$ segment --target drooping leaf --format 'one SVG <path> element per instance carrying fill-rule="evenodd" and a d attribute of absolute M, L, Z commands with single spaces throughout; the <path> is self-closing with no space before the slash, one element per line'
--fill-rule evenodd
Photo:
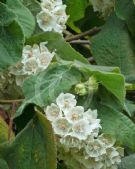
<path fill-rule="evenodd" d="M 0 144 L 1 144 L 8 141 L 9 129 L 9 127 L 4 120 L 0 117 Z M 10 133 L 11 131 L 10 136 L 11 136 L 10 139 L 13 139 L 14 137 L 14 135 L 12 129 L 11 129 Z"/>
<path fill-rule="evenodd" d="M 29 39 L 28 39 L 26 43 L 31 45 L 35 43 L 38 43 L 47 41 L 48 43 L 48 48 L 53 51 L 56 49 L 56 52 L 59 57 L 65 60 L 71 61 L 74 60 L 79 60 L 85 63 L 88 63 L 88 61 L 80 54 L 73 49 L 64 39 L 60 34 L 53 32 L 47 32 L 43 33 L 36 35 Z"/>
<path fill-rule="evenodd" d="M 135 7 L 132 0 L 123 0 L 125 1 L 121 0 L 116 0 L 115 7 L 116 14 L 120 19 L 125 20 L 130 32 L 131 32 L 132 35 L 135 36 L 135 19 L 134 21 L 135 15 Z"/>
<path fill-rule="evenodd" d="M 15 16 L 13 12 L 5 5 L 1 3 L 0 4 L 0 8 L 1 16 L 4 16 L 0 18 L 0 59 L 1 57 L 0 66 L 0 70 L 3 69 L 4 69 L 11 65 L 16 64 L 16 63 L 21 57 L 22 50 L 23 44 L 24 39 L 22 31 L 18 23 L 14 20 L 15 18 Z"/>
<path fill-rule="evenodd" d="M 50 124 L 48 120 L 40 113 L 36 113 L 35 117 L 31 120 L 25 128 L 19 133 L 14 141 L 10 144 L 5 145 L 5 147 L 0 148 L 0 155 L 7 163 L 9 167 L 9 168 L 18 169 L 56 169 L 56 150 L 54 137 L 52 129 Z"/>
<path fill-rule="evenodd" d="M 33 32 L 35 28 L 35 19 L 34 17 L 29 10 L 29 9 L 24 6 L 20 1 L 21 0 L 7 0 L 7 4 L 8 6 L 17 17 L 17 21 L 20 25 L 22 29 L 24 34 L 26 37 L 30 37 Z"/>
<path fill-rule="evenodd" d="M 135 124 L 126 116 L 120 112 L 115 110 L 104 102 L 99 107 L 98 111 L 99 117 L 101 120 L 102 132 L 109 134 L 115 137 L 120 144 L 125 146 L 133 150 L 135 150 L 135 141 L 134 143 L 135 137 Z"/>
<path fill-rule="evenodd" d="M 119 167 L 119 169 L 135 169 L 135 154 L 128 156 L 122 159 L 122 161 Z"/>
<path fill-rule="evenodd" d="M 131 40 L 128 30 L 127 32 L 127 28 L 123 21 L 122 21 L 119 19 L 114 15 L 110 17 L 106 23 L 102 28 L 102 29 L 96 36 L 92 38 L 92 50 L 93 56 L 98 64 L 98 65 L 115 66 L 121 67 L 120 68 L 123 74 L 127 75 L 132 74 L 134 75 L 135 67 L 135 56 L 134 45 L 132 39 Z"/>
<path fill-rule="evenodd" d="M 94 75 L 99 82 L 100 83 L 110 92 L 123 104 L 124 104 L 125 94 L 125 88 L 124 84 L 125 82 L 124 77 L 120 74 L 118 73 L 113 73 L 114 70 L 114 72 L 118 69 L 116 68 L 113 69 L 113 68 L 110 69 L 109 67 L 108 70 L 109 70 L 111 71 L 111 70 L 112 69 L 112 71 L 113 72 L 106 72 L 105 73 L 105 69 L 107 71 L 107 66 L 106 68 L 104 67 L 99 67 L 98 69 L 98 67 L 87 64 L 84 64 L 80 62 L 75 61 L 77 62 L 74 62 L 75 67 L 76 67 L 85 73 L 85 75 L 90 75 L 88 76 Z"/>
<path fill-rule="evenodd" d="M 0 28 L 0 58 L 1 58 L 0 65 L 0 69 L 3 69 L 9 67 L 11 65 L 13 65 L 18 62 L 21 58 L 22 53 L 23 39 L 23 35 L 20 27 L 17 22 L 13 21 L 9 26 L 1 27 Z"/>

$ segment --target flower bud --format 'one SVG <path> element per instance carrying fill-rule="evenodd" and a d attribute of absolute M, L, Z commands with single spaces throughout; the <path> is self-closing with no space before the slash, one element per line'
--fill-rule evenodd
<path fill-rule="evenodd" d="M 75 88 L 75 93 L 81 96 L 83 96 L 87 94 L 88 93 L 87 89 L 87 85 L 86 87 L 85 83 L 80 83 L 76 85 Z"/>
<path fill-rule="evenodd" d="M 98 90 L 98 83 L 95 77 L 93 76 L 91 76 L 87 82 L 85 83 L 87 83 L 88 91 L 90 92 L 94 92 Z"/>

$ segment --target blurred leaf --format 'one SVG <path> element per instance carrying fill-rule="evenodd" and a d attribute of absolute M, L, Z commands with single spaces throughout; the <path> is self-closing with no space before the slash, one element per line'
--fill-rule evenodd
<path fill-rule="evenodd" d="M 24 5 L 29 9 L 34 16 L 36 16 L 38 12 L 42 11 L 41 10 L 40 3 L 36 0 L 22 0 Z"/>
<path fill-rule="evenodd" d="M 102 29 L 97 35 L 92 38 L 92 50 L 93 56 L 98 64 L 99 65 L 115 66 L 119 66 L 123 74 L 127 75 L 132 74 L 134 74 L 135 68 L 135 58 L 134 43 L 130 37 L 126 27 L 123 21 L 120 20 L 114 15 L 110 17 L 106 23 L 102 28 Z"/>
<path fill-rule="evenodd" d="M 0 160 L 0 169 L 9 169 L 8 165 L 5 160 L 1 159 Z"/>
<path fill-rule="evenodd" d="M 119 167 L 119 169 L 135 169 L 135 154 L 128 156 L 122 159 L 122 161 Z"/>
<path fill-rule="evenodd" d="M 17 21 L 20 25 L 22 29 L 24 34 L 26 37 L 30 37 L 33 32 L 35 28 L 35 19 L 34 17 L 29 10 L 29 9 L 24 6 L 20 1 L 21 0 L 7 0 L 7 4 L 8 6 L 11 10 L 16 15 L 17 19 L 16 19 Z"/>
<path fill-rule="evenodd" d="M 135 18 L 134 20 L 135 16 L 135 6 L 133 5 L 133 1 L 131 0 L 123 0 L 125 1 L 121 0 L 116 0 L 115 7 L 116 14 L 120 19 L 125 20 L 129 29 L 129 30 L 134 37 L 135 35 Z"/>
<path fill-rule="evenodd" d="M 126 116 L 120 112 L 117 111 L 104 102 L 103 104 L 102 102 L 98 109 L 99 118 L 101 119 L 102 132 L 108 134 L 109 134 L 115 137 L 120 144 L 125 146 L 133 150 L 135 150 L 135 141 L 134 143 L 135 137 L 135 124 Z"/>

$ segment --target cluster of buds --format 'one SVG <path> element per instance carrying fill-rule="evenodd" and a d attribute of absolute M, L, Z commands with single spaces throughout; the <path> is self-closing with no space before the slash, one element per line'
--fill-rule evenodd
<path fill-rule="evenodd" d="M 91 76 L 88 81 L 84 82 L 85 83 L 80 83 L 75 86 L 75 93 L 78 95 L 83 96 L 88 94 L 92 94 L 98 90 L 98 83 L 95 77 L 93 76 Z"/>
<path fill-rule="evenodd" d="M 41 5 L 42 10 L 41 12 L 37 14 L 37 21 L 39 26 L 42 30 L 46 32 L 47 31 L 54 31 L 59 33 L 62 34 L 62 33 L 66 28 L 66 23 L 68 19 L 68 16 L 66 14 L 66 5 L 63 5 L 62 0 L 42 0 Z"/>
<path fill-rule="evenodd" d="M 55 54 L 55 52 L 53 52 L 51 53 L 46 46 L 47 42 L 44 42 L 40 43 L 40 45 L 34 44 L 33 47 L 29 45 L 26 45 L 23 49 L 22 60 L 21 62 L 23 66 L 22 67 L 22 71 L 24 75 L 29 75 L 37 73 L 47 68 L 49 65 Z"/>
<path fill-rule="evenodd" d="M 102 169 L 117 169 L 123 155 L 123 149 L 119 147 L 115 147 L 115 140 L 104 135 L 99 135 L 99 131 L 101 128 L 100 121 L 97 117 L 97 110 L 93 110 L 89 109 L 86 112 L 82 106 L 77 106 L 77 101 L 74 95 L 69 93 L 61 93 L 57 98 L 55 103 L 53 103 L 45 108 L 45 113 L 47 118 L 51 123 L 58 140 L 58 156 L 59 160 L 63 160 L 67 166 L 73 169 Z"/>

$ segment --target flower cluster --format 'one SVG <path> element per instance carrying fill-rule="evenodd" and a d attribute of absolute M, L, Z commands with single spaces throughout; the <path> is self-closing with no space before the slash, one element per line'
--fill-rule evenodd
<path fill-rule="evenodd" d="M 29 45 L 27 45 L 23 48 L 22 61 L 21 61 L 23 65 L 22 68 L 23 66 L 22 70 L 23 74 L 25 74 L 29 75 L 34 74 L 47 68 L 53 58 L 55 54 L 55 52 L 53 52 L 51 53 L 46 46 L 47 43 L 46 42 L 42 42 L 41 44 L 40 42 L 40 46 L 36 44 L 33 45 L 33 47 Z"/>
<path fill-rule="evenodd" d="M 62 0 L 42 0 L 41 5 L 42 10 L 41 12 L 37 14 L 37 21 L 39 26 L 42 30 L 46 32 L 47 31 L 54 31 L 60 33 L 62 33 L 66 28 L 66 24 L 68 17 L 66 14 L 66 5 L 63 5 Z"/>
<path fill-rule="evenodd" d="M 121 158 L 123 155 L 123 149 L 114 146 L 115 142 L 116 141 L 103 135 L 99 135 L 99 130 L 101 127 L 100 123 L 100 119 L 97 118 L 98 114 L 97 115 L 97 110 L 93 110 L 89 109 L 86 112 L 82 106 L 77 106 L 77 101 L 75 98 L 75 96 L 69 93 L 61 93 L 56 100 L 56 104 L 52 103 L 51 105 L 46 107 L 45 111 L 47 118 L 51 121 L 55 134 L 58 135 L 58 151 L 59 149 L 58 158 L 64 161 L 66 165 L 73 169 L 75 169 L 74 167 L 81 169 L 117 169 L 117 165 L 121 162 Z"/>

